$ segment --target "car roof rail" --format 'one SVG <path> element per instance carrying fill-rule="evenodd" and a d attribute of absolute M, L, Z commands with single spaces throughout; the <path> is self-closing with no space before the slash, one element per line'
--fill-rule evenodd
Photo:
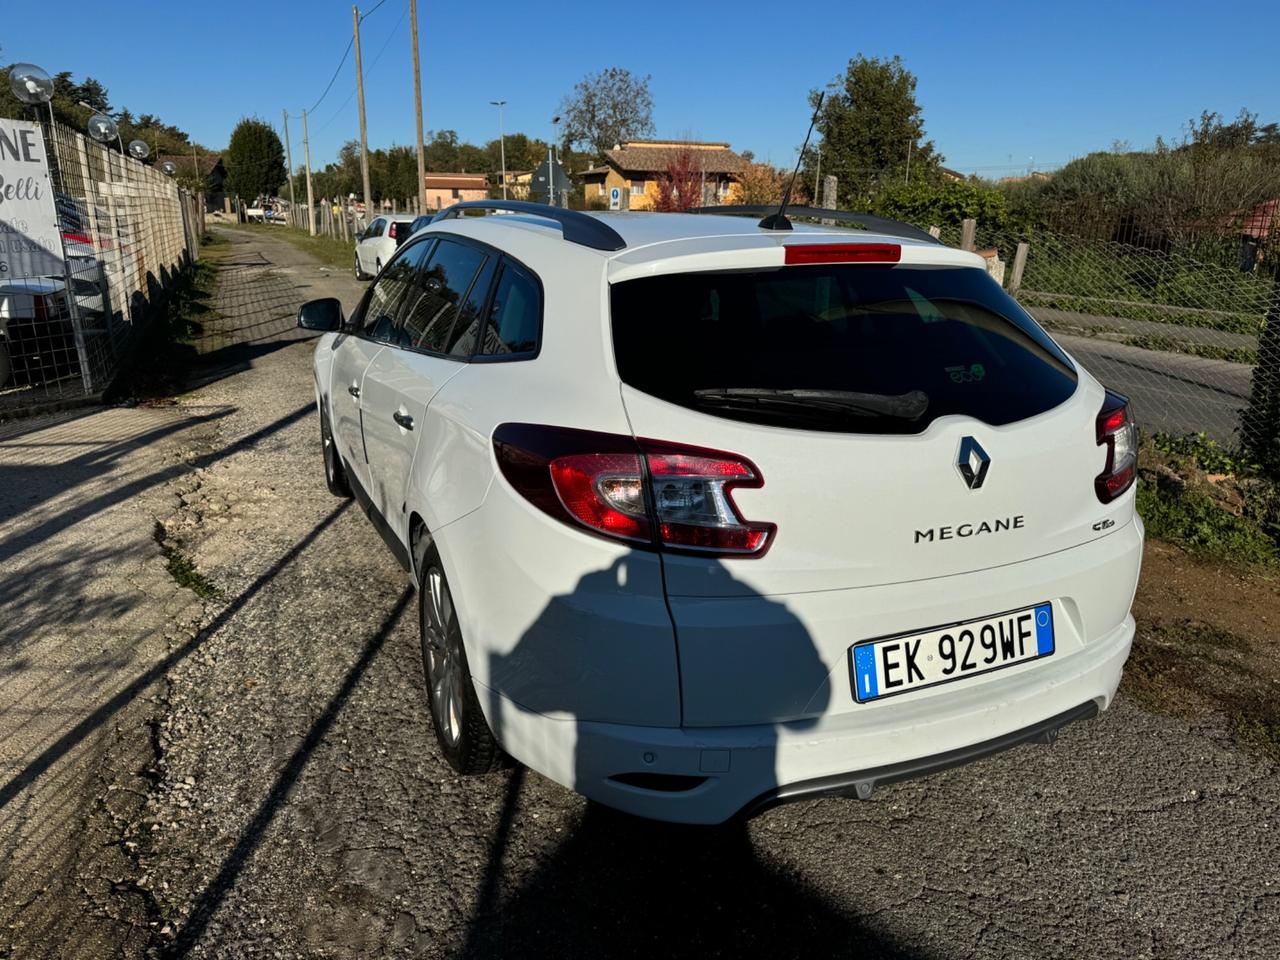
<path fill-rule="evenodd" d="M 842 223 L 851 223 L 881 234 L 937 244 L 942 242 L 926 231 L 907 223 L 863 213 L 820 208 L 787 206 L 787 216 L 810 219 L 833 220 Z M 777 213 L 776 206 L 752 205 L 728 205 L 692 208 L 688 212 L 696 214 L 734 215 L 759 217 Z"/>
<path fill-rule="evenodd" d="M 600 220 L 581 212 L 534 202 L 514 200 L 488 199 L 456 203 L 440 211 L 433 219 L 432 223 L 461 216 L 470 210 L 515 212 L 554 221 L 560 224 L 563 237 L 566 241 L 602 251 L 616 251 L 626 248 L 626 243 L 618 233 Z"/>

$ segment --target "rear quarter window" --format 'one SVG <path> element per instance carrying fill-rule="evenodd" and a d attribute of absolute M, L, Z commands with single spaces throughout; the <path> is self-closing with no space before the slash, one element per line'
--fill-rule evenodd
<path fill-rule="evenodd" d="M 1003 289 L 979 268 L 919 266 L 823 265 L 783 267 L 774 270 L 660 275 L 618 283 L 610 290 L 614 355 L 622 380 L 634 388 L 676 404 L 731 419 L 798 428 L 857 433 L 920 433 L 939 417 L 960 414 L 999 426 L 1042 413 L 1066 400 L 1076 389 L 1077 375 L 1068 358 Z"/>
<path fill-rule="evenodd" d="M 532 354 L 538 350 L 542 308 L 542 295 L 539 283 L 526 269 L 507 259 L 504 264 L 489 308 L 489 320 L 480 350 L 482 355 L 498 358 Z"/>

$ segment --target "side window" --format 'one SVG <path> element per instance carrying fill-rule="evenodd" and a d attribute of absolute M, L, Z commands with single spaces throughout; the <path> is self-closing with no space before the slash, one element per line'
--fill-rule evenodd
<path fill-rule="evenodd" d="M 539 285 L 529 272 L 508 260 L 503 267 L 489 312 L 489 319 L 480 353 L 488 355 L 500 356 L 533 352 L 537 350 L 542 305 Z"/>
<path fill-rule="evenodd" d="M 417 267 L 423 262 L 430 251 L 431 244 L 428 240 L 404 248 L 400 255 L 393 259 L 373 286 L 361 325 L 361 335 L 377 341 L 397 345 L 405 345 L 404 336 L 397 322 L 413 290 Z"/>
<path fill-rule="evenodd" d="M 486 253 L 478 248 L 442 238 L 438 244 L 425 269 L 418 271 L 411 301 L 404 313 L 404 335 L 408 343 L 433 352 L 444 353 L 457 315 L 457 306 L 471 286 L 473 279 L 487 258 Z"/>
<path fill-rule="evenodd" d="M 484 307 L 499 263 L 497 255 L 491 255 L 486 261 L 473 283 L 466 298 L 459 307 L 458 318 L 450 335 L 450 342 L 445 345 L 450 356 L 469 357 L 476 351 L 481 326 L 485 318 Z"/>
<path fill-rule="evenodd" d="M 370 226 L 367 233 L 367 238 L 374 238 L 382 235 L 385 228 L 385 220 L 378 218 L 373 221 Z"/>

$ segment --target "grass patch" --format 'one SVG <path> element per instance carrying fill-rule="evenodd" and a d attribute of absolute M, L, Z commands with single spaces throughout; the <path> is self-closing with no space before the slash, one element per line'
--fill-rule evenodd
<path fill-rule="evenodd" d="M 1270 565 L 1280 564 L 1280 550 L 1275 542 L 1259 524 L 1246 517 L 1234 515 L 1209 496 L 1197 491 L 1172 491 L 1159 484 L 1140 484 L 1137 495 L 1137 508 L 1144 521 L 1149 536 L 1177 544 L 1202 557 L 1223 562 Z"/>
<path fill-rule="evenodd" d="M 196 354 L 192 342 L 204 330 L 204 325 L 218 316 L 211 303 L 218 276 L 220 253 L 219 246 L 228 246 L 225 241 L 215 240 L 201 244 L 201 258 L 171 280 L 167 288 L 156 288 L 139 308 L 143 313 L 142 328 L 127 359 L 105 393 L 106 402 L 153 399 L 180 392 L 183 372 Z"/>
<path fill-rule="evenodd" d="M 1137 493 L 1137 507 L 1151 537 L 1174 543 L 1203 558 L 1234 564 L 1280 565 L 1280 484 L 1263 474 L 1248 458 L 1223 449 L 1204 434 L 1179 437 L 1161 434 L 1143 438 L 1139 455 L 1140 481 Z"/>
<path fill-rule="evenodd" d="M 232 224 L 226 225 L 231 229 L 257 234 L 267 234 L 284 240 L 337 270 L 350 271 L 354 268 L 354 244 L 336 238 L 320 235 L 313 237 L 307 232 L 287 226 L 253 223 L 255 224 Z"/>
<path fill-rule="evenodd" d="M 211 581 L 197 570 L 191 558 L 182 552 L 169 541 L 163 524 L 157 521 L 154 528 L 153 535 L 165 558 L 167 571 L 177 585 L 190 590 L 202 599 L 219 599 L 222 595 L 221 590 Z"/>
<path fill-rule="evenodd" d="M 1157 303 L 1126 302 L 1041 292 L 1022 288 L 1018 293 L 1018 299 L 1032 308 L 1041 307 L 1103 318 L 1119 318 L 1214 330 L 1222 332 L 1258 335 L 1265 322 L 1266 304 L 1261 304 L 1257 314 L 1240 315 L 1190 308 L 1168 308 Z"/>
<path fill-rule="evenodd" d="M 1204 432 L 1179 436 L 1157 431 L 1151 441 L 1155 450 L 1167 457 L 1190 458 L 1198 468 L 1210 474 L 1250 475 L 1259 471 L 1261 466 L 1246 453 L 1234 452 L 1225 448 Z"/>
<path fill-rule="evenodd" d="M 1199 343 L 1163 336 L 1138 335 L 1125 338 L 1124 342 L 1129 345 L 1149 350 L 1178 353 L 1248 365 L 1252 366 L 1257 363 L 1257 350 L 1235 347 L 1224 347 L 1212 344 Z"/>

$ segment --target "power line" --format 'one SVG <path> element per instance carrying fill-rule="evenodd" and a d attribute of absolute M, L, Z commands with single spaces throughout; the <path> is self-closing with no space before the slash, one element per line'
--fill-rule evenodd
<path fill-rule="evenodd" d="M 407 17 L 408 10 L 406 5 L 405 11 L 384 42 L 364 73 L 364 78 L 367 79 L 387 49 L 391 40 L 394 39 Z M 314 133 L 318 133 L 322 131 L 341 115 L 355 97 L 355 90 L 353 89 L 341 106 L 322 124 L 315 128 Z M 385 0 L 379 3 L 369 13 L 377 9 Z M 361 17 L 362 21 L 370 14 L 366 14 Z"/>
<path fill-rule="evenodd" d="M 354 41 L 354 35 L 349 41 L 342 57 L 325 89 L 318 99 L 307 112 L 312 113 L 326 98 L 351 52 Z M 387 1 L 380 0 L 375 6 L 360 16 L 361 23 L 375 12 Z"/>
<path fill-rule="evenodd" d="M 335 82 L 351 51 L 354 41 L 354 36 L 349 41 L 345 51 L 327 86 L 324 91 L 316 102 L 307 112 L 309 113 L 313 112 L 325 98 Z"/>
<path fill-rule="evenodd" d="M 405 10 L 402 14 L 400 19 L 392 29 L 385 41 L 364 73 L 365 78 L 368 78 L 386 50 L 391 40 L 394 39 L 397 33 L 407 18 L 408 10 L 407 4 Z M 380 2 L 377 6 L 382 6 Z"/>

